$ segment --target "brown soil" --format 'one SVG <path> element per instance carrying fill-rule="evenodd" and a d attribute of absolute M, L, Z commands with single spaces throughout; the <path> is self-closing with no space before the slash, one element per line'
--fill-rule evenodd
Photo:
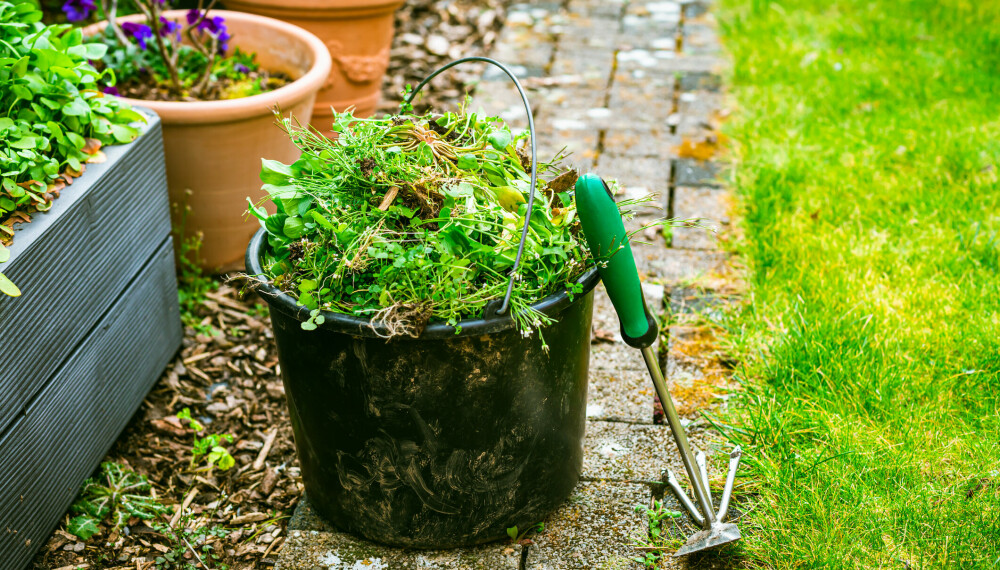
<path fill-rule="evenodd" d="M 162 86 L 154 85 L 142 78 L 138 78 L 125 82 L 120 82 L 116 87 L 122 96 L 140 100 L 155 101 L 211 101 L 224 100 L 241 97 L 238 91 L 241 86 L 258 82 L 263 88 L 260 92 L 267 92 L 275 90 L 292 82 L 292 78 L 283 73 L 276 73 L 272 74 L 262 70 L 246 73 L 246 79 L 238 82 L 227 78 L 209 84 L 200 98 L 177 94 Z"/>

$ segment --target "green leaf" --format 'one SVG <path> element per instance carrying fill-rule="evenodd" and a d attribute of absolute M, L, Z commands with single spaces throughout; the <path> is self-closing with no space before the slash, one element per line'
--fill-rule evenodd
<path fill-rule="evenodd" d="M 87 515 L 80 515 L 70 520 L 67 526 L 67 531 L 85 541 L 89 539 L 100 531 L 97 525 L 99 521 Z"/>
<path fill-rule="evenodd" d="M 284 237 L 284 222 L 289 217 L 285 214 L 278 213 L 267 217 L 265 221 L 265 229 L 271 234 L 275 236 Z"/>
<path fill-rule="evenodd" d="M 133 122 L 144 123 L 148 122 L 146 116 L 128 107 L 123 107 L 114 114 L 117 121 L 133 123 Z"/>
<path fill-rule="evenodd" d="M 28 88 L 24 85 L 17 84 L 10 87 L 11 92 L 19 99 L 29 100 L 33 99 L 34 95 Z"/>
<path fill-rule="evenodd" d="M 138 135 L 138 129 L 126 125 L 116 124 L 112 124 L 111 128 L 113 136 L 118 143 L 127 143 L 133 141 Z"/>
<path fill-rule="evenodd" d="M 476 156 L 472 154 L 465 154 L 458 158 L 456 164 L 458 168 L 465 170 L 473 170 L 479 168 L 479 162 Z"/>
<path fill-rule="evenodd" d="M 88 43 L 81 46 L 85 48 L 84 58 L 90 60 L 98 60 L 104 57 L 108 50 L 108 46 L 101 43 Z"/>
<path fill-rule="evenodd" d="M 10 148 L 27 150 L 36 148 L 37 144 L 42 138 L 28 135 L 30 136 L 24 136 L 9 143 Z"/>
<path fill-rule="evenodd" d="M 10 250 L 1 244 L 0 245 L 0 263 L 4 263 L 9 261 L 11 255 Z"/>
<path fill-rule="evenodd" d="M 506 533 L 512 540 L 516 540 L 518 535 L 518 528 L 517 526 L 513 526 L 506 529 Z"/>
<path fill-rule="evenodd" d="M 290 166 L 284 164 L 278 161 L 266 159 L 262 159 L 262 166 L 260 174 L 260 179 L 262 183 L 278 186 L 286 185 L 289 179 L 293 174 Z"/>
<path fill-rule="evenodd" d="M 330 230 L 334 230 L 335 226 L 320 212 L 316 210 L 309 210 L 307 213 L 315 222 L 325 229 Z"/>
<path fill-rule="evenodd" d="M 14 121 L 8 117 L 0 117 L 0 131 L 8 129 L 14 126 Z"/>
<path fill-rule="evenodd" d="M 219 459 L 217 464 L 219 469 L 223 470 L 227 470 L 231 468 L 235 465 L 235 460 L 228 451 L 225 451 L 223 455 Z"/>
<path fill-rule="evenodd" d="M 89 114 L 91 110 L 89 105 L 80 97 L 74 99 L 62 108 L 63 114 L 71 116 L 85 116 Z"/>
<path fill-rule="evenodd" d="M 290 239 L 299 239 L 305 234 L 305 223 L 303 219 L 297 216 L 289 217 L 284 221 L 283 230 L 284 235 Z"/>
<path fill-rule="evenodd" d="M 488 138 L 489 143 L 497 150 L 503 150 L 511 143 L 512 139 L 511 134 L 505 130 L 498 130 L 491 132 Z"/>

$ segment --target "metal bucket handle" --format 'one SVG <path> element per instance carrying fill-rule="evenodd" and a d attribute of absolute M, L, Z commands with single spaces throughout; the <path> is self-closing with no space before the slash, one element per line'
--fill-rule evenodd
<path fill-rule="evenodd" d="M 478 56 L 471 56 L 453 61 L 439 68 L 423 79 L 409 95 L 405 102 L 411 104 L 416 96 L 427 83 L 444 71 L 463 63 L 472 62 L 484 62 L 498 67 L 512 80 L 518 91 L 524 106 L 527 116 L 530 139 L 531 174 L 529 197 L 527 203 L 527 210 L 519 244 L 505 295 L 502 304 L 495 314 L 501 315 L 507 312 L 517 274 L 521 261 L 528 231 L 536 192 L 537 176 L 536 143 L 535 130 L 532 112 L 527 98 L 521 84 L 511 70 L 500 62 L 490 58 Z"/>

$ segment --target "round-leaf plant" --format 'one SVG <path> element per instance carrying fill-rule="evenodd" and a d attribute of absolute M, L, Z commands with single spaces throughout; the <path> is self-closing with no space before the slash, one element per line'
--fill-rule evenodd
<path fill-rule="evenodd" d="M 29 2 L 13 3 L 0 0 L 0 147 L 0 264 L 8 260 L 9 252 L 3 247 L 13 240 L 15 222 L 29 222 L 33 212 L 48 210 L 60 191 L 83 172 L 86 163 L 102 160 L 101 145 L 131 142 L 139 133 L 130 123 L 145 121 L 144 117 L 121 102 L 101 92 L 98 85 L 111 79 L 108 73 L 96 70 L 89 62 L 105 55 L 106 47 L 98 43 L 85 43 L 82 33 L 68 25 L 42 25 L 42 13 Z M 20 291 L 0 273 L 0 292 L 16 296 Z"/>
<path fill-rule="evenodd" d="M 429 321 L 442 321 L 457 327 L 462 319 L 482 317 L 487 303 L 504 298 L 526 215 L 530 181 L 530 159 L 521 148 L 527 133 L 514 135 L 500 119 L 463 111 L 457 113 L 389 116 L 379 119 L 361 119 L 344 112 L 335 116 L 333 129 L 338 135 L 332 140 L 286 119 L 281 124 L 303 155 L 290 165 L 264 159 L 260 178 L 277 212 L 271 215 L 252 202 L 249 209 L 266 230 L 268 246 L 262 262 L 268 279 L 310 311 L 311 318 L 301 326 L 311 330 L 323 321 L 322 310 L 365 317 L 388 328 L 390 334 L 418 336 Z M 524 335 L 548 323 L 548 318 L 532 309 L 530 305 L 558 291 L 580 292 L 575 281 L 591 262 L 579 230 L 572 192 L 577 173 L 560 167 L 561 155 L 538 165 L 539 180 L 523 256 L 510 302 L 512 316 Z"/>

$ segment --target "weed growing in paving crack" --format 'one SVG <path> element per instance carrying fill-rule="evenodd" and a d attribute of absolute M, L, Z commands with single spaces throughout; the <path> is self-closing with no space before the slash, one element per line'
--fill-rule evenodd
<path fill-rule="evenodd" d="M 530 547 L 535 543 L 527 535 L 534 533 L 540 533 L 544 531 L 544 523 L 540 522 L 530 526 L 524 530 L 519 532 L 519 528 L 515 525 L 506 529 L 507 534 L 515 544 L 521 546 L 519 565 L 519 570 L 526 570 L 528 558 L 530 551 Z"/>
<path fill-rule="evenodd" d="M 681 517 L 683 513 L 666 508 L 662 501 L 654 500 L 651 506 L 639 505 L 634 508 L 637 513 L 646 513 L 648 528 L 647 539 L 643 541 L 636 541 L 635 547 L 641 551 L 641 555 L 634 557 L 633 561 L 643 564 L 645 568 L 656 568 L 665 550 L 675 550 L 683 544 L 682 539 L 665 533 L 664 522 L 670 520 L 680 533 L 675 519 Z"/>

